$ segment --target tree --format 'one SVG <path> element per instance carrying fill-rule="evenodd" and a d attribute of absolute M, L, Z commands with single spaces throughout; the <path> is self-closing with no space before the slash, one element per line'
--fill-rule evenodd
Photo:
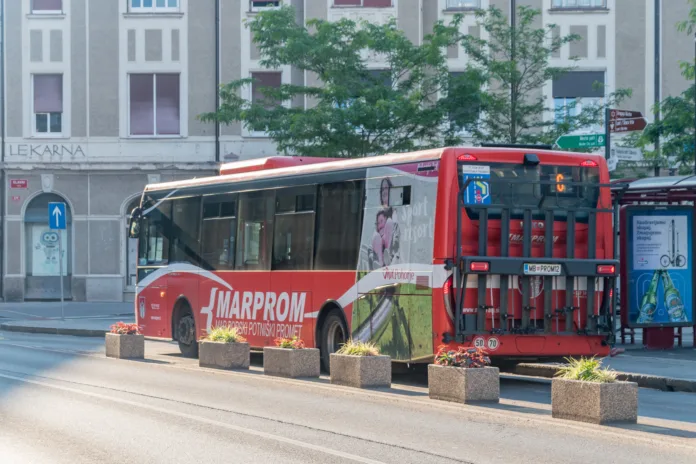
<path fill-rule="evenodd" d="M 576 102 L 564 107 L 564 117 L 559 121 L 547 118 L 548 112 L 553 110 L 548 108 L 542 90 L 544 85 L 555 78 L 573 70 L 573 67 L 554 67 L 549 64 L 551 57 L 565 45 L 579 39 L 578 35 L 555 36 L 555 24 L 539 28 L 534 25 L 542 11 L 521 5 L 518 10 L 514 29 L 509 23 L 508 19 L 500 9 L 494 7 L 477 12 L 479 24 L 486 33 L 488 40 L 465 35 L 462 43 L 476 69 L 483 74 L 488 85 L 488 90 L 483 99 L 480 120 L 467 126 L 476 141 L 482 142 L 517 143 L 553 143 L 561 135 L 596 125 L 603 120 L 605 105 L 614 104 L 631 93 L 626 90 L 620 90 L 608 96 L 603 105 L 584 105 L 579 113 L 575 111 Z"/>
<path fill-rule="evenodd" d="M 384 153 L 409 151 L 414 148 L 459 143 L 458 129 L 474 118 L 474 113 L 456 112 L 456 105 L 477 106 L 481 99 L 482 76 L 476 70 L 467 70 L 462 78 L 450 79 L 445 52 L 446 48 L 458 42 L 460 17 L 456 17 L 451 24 L 437 23 L 421 45 L 415 45 L 398 29 L 394 20 L 384 25 L 358 23 L 344 19 L 334 22 L 310 20 L 306 27 L 295 22 L 295 13 L 291 7 L 259 13 L 249 24 L 265 68 L 276 69 L 285 66 L 318 76 L 318 85 L 283 84 L 278 88 L 266 87 L 258 91 L 264 97 L 252 102 L 242 97 L 242 89 L 253 84 L 251 79 L 240 79 L 222 86 L 220 111 L 199 116 L 202 120 L 225 124 L 240 122 L 253 131 L 265 131 L 276 143 L 280 152 L 306 156 L 358 157 Z M 366 57 L 375 55 L 387 64 L 388 69 L 381 72 L 369 71 Z M 287 102 L 312 101 L 308 107 Z M 439 98 L 445 92 L 449 98 Z"/>

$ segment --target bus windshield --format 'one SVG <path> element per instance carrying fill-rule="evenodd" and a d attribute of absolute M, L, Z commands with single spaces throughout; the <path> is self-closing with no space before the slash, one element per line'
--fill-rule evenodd
<path fill-rule="evenodd" d="M 567 208 L 596 208 L 599 197 L 599 169 L 595 167 L 548 165 L 527 166 L 519 164 L 490 163 L 490 187 L 491 204 L 511 207 L 511 218 L 518 219 L 522 217 L 524 208 L 531 208 L 535 219 L 544 220 L 542 208 L 558 208 L 554 213 L 556 220 L 564 220 L 567 216 Z M 464 167 L 471 164 L 459 163 L 459 176 L 460 188 L 464 187 L 468 178 L 476 178 L 477 174 L 467 174 Z M 468 217 L 473 220 L 478 219 L 479 209 L 466 208 Z M 488 215 L 492 219 L 500 218 L 501 209 L 491 208 Z M 580 211 L 575 218 L 579 221 L 587 220 L 588 213 Z"/>

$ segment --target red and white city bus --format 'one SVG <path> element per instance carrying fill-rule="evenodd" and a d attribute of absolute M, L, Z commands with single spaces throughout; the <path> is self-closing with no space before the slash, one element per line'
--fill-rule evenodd
<path fill-rule="evenodd" d="M 349 338 L 374 342 L 395 361 L 413 363 L 430 362 L 439 346 L 481 346 L 497 359 L 550 358 L 573 355 L 607 355 L 614 338 L 612 300 L 616 276 L 611 198 L 607 166 L 603 157 L 530 148 L 488 148 L 447 148 L 350 160 L 280 157 L 222 165 L 219 176 L 148 185 L 131 220 L 131 235 L 139 238 L 138 278 L 135 308 L 137 322 L 146 336 L 177 340 L 184 356 L 197 356 L 197 342 L 215 325 L 235 325 L 255 348 L 274 344 L 274 338 L 300 336 L 308 346 L 320 347 L 325 368 L 330 354 Z"/>

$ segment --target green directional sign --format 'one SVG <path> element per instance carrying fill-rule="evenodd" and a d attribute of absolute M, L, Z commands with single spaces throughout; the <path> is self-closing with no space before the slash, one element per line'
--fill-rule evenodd
<path fill-rule="evenodd" d="M 586 148 L 602 147 L 605 146 L 605 134 L 587 134 L 585 135 L 565 135 L 558 138 L 556 144 L 563 149 Z"/>

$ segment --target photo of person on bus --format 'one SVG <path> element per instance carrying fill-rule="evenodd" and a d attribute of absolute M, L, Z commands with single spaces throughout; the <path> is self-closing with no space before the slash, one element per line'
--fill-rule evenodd
<path fill-rule="evenodd" d="M 381 182 L 379 192 L 379 196 L 381 207 L 376 214 L 375 221 L 375 229 L 372 239 L 372 250 L 371 268 L 374 269 L 399 263 L 399 225 L 397 221 L 397 212 L 390 204 L 390 193 L 393 185 L 389 177 L 384 177 Z"/>

